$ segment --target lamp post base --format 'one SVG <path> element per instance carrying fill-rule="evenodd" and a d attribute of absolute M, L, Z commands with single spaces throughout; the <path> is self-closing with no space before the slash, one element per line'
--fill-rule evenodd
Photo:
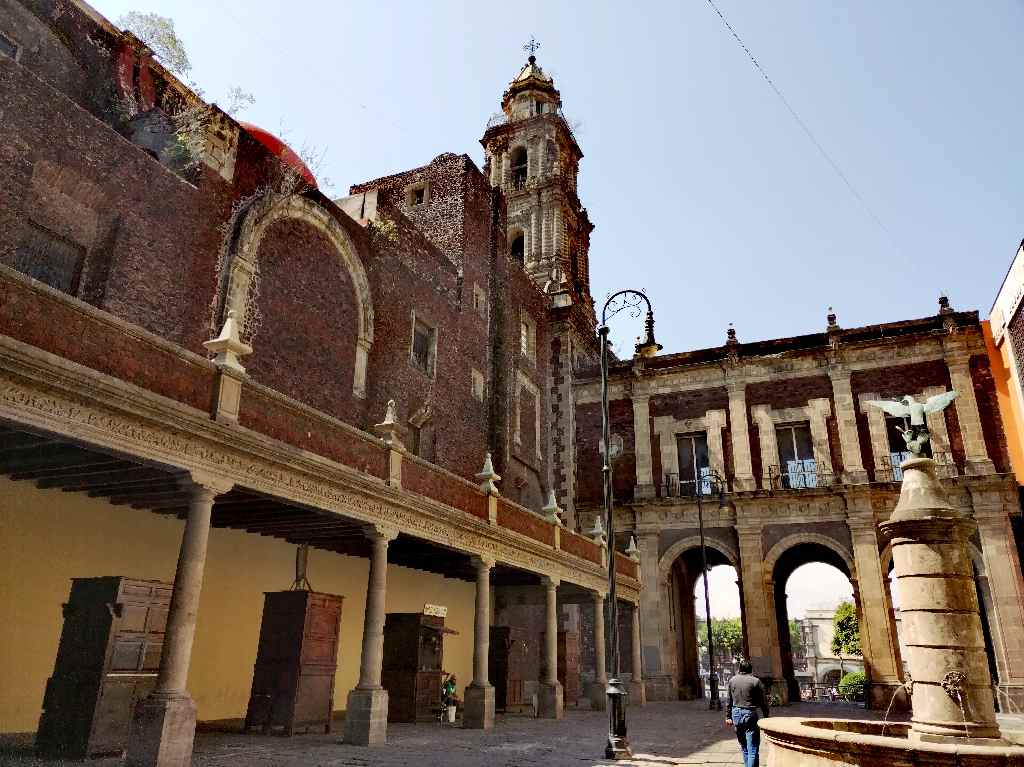
<path fill-rule="evenodd" d="M 618 679 L 609 679 L 607 693 L 609 717 L 609 729 L 605 752 L 605 758 L 610 759 L 628 759 L 633 756 L 628 741 L 625 714 L 625 699 L 627 695 L 626 689 Z"/>

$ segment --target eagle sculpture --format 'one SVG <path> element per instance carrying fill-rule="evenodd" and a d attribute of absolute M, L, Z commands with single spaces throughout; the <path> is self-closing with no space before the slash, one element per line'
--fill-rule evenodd
<path fill-rule="evenodd" d="M 916 401 L 912 395 L 906 395 L 897 400 L 872 400 L 865 404 L 876 407 L 893 416 L 909 420 L 909 428 L 903 429 L 897 427 L 901 433 L 909 451 L 916 455 L 920 455 L 929 439 L 929 435 L 925 418 L 926 414 L 943 411 L 958 395 L 954 389 L 931 397 L 922 403 Z"/>

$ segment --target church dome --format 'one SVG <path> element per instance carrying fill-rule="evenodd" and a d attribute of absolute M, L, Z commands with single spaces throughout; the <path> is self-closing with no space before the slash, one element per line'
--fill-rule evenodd
<path fill-rule="evenodd" d="M 298 154 L 293 151 L 288 145 L 276 136 L 265 130 L 250 123 L 240 122 L 240 126 L 269 151 L 295 170 L 312 186 L 319 187 L 314 174 Z"/>

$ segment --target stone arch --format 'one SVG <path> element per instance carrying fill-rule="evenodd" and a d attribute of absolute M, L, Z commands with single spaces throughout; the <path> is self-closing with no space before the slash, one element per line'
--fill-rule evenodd
<path fill-rule="evenodd" d="M 659 559 L 659 580 L 663 581 L 668 578 L 673 564 L 679 556 L 689 550 L 700 547 L 700 536 L 693 535 L 682 539 L 671 545 Z M 741 572 L 739 551 L 732 543 L 728 543 L 715 539 L 705 537 L 705 546 L 714 549 L 726 557 L 732 567 L 739 573 Z"/>
<path fill-rule="evenodd" d="M 854 582 L 856 581 L 856 568 L 852 553 L 838 541 L 830 537 L 817 533 L 805 532 L 791 534 L 787 536 L 773 546 L 765 557 L 764 571 L 767 577 L 774 578 L 775 568 L 779 560 L 786 551 L 798 545 L 805 544 L 816 544 L 831 550 L 841 558 L 849 571 L 845 574 Z"/>
<path fill-rule="evenodd" d="M 257 256 L 263 236 L 274 223 L 287 219 L 297 219 L 317 229 L 331 242 L 353 285 L 357 306 L 358 321 L 353 393 L 357 398 L 365 398 L 368 358 L 374 337 L 374 314 L 372 297 L 367 276 L 354 243 L 349 235 L 334 217 L 323 208 L 305 197 L 293 195 L 268 206 L 255 203 L 245 214 L 237 229 L 237 234 L 226 258 L 227 286 L 221 318 L 231 310 L 235 311 L 241 328 L 246 329 L 249 298 L 257 265 Z"/>

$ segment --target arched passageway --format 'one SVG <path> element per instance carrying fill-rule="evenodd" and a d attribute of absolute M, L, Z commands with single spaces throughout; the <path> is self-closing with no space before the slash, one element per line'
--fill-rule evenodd
<path fill-rule="evenodd" d="M 800 542 L 786 549 L 774 563 L 772 574 L 779 646 L 781 657 L 781 670 L 789 701 L 801 700 L 801 689 L 797 674 L 797 666 L 794 662 L 794 649 L 799 650 L 795 645 L 790 618 L 787 591 L 791 578 L 805 579 L 814 576 L 815 570 L 820 572 L 820 568 L 805 568 L 804 566 L 814 563 L 824 564 L 836 569 L 850 582 L 850 592 L 859 618 L 861 612 L 856 589 L 853 585 L 851 560 L 837 549 L 819 542 Z M 837 604 L 845 595 L 835 594 Z"/>
<path fill-rule="evenodd" d="M 671 569 L 673 595 L 670 621 L 676 640 L 676 662 L 678 670 L 678 692 L 681 699 L 686 700 L 704 697 L 707 678 L 706 628 L 701 549 L 695 546 L 685 550 L 674 560 Z M 738 576 L 729 556 L 709 544 L 706 548 L 708 568 L 711 574 L 709 585 L 713 589 L 711 606 L 712 628 L 717 617 L 735 617 L 739 613 L 740 593 L 738 586 L 729 587 L 730 580 L 735 585 Z M 723 679 L 723 669 L 728 674 L 733 662 L 733 654 L 724 643 L 714 648 L 719 680 Z M 745 634 L 741 633 L 741 651 L 746 652 Z M 723 609 L 716 613 L 716 605 Z"/>

